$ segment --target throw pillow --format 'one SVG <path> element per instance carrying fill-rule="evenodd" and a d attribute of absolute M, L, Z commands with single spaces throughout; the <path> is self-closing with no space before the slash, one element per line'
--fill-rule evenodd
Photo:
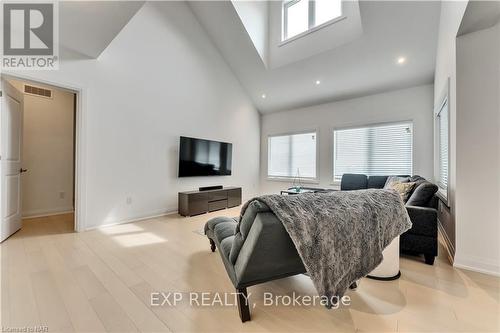
<path fill-rule="evenodd" d="M 408 199 L 414 188 L 416 183 L 414 182 L 408 182 L 404 183 L 400 182 L 393 182 L 395 183 L 391 183 L 390 187 L 387 189 L 395 190 L 401 197 L 403 201 L 403 202 L 407 202 Z"/>
<path fill-rule="evenodd" d="M 411 180 L 410 179 L 409 177 L 389 176 L 384 186 L 384 189 L 389 189 L 391 188 L 393 183 L 407 183 Z"/>
<path fill-rule="evenodd" d="M 432 183 L 425 181 L 416 187 L 413 193 L 408 200 L 407 205 L 412 206 L 426 206 L 438 190 L 438 186 Z"/>
<path fill-rule="evenodd" d="M 416 182 L 415 190 L 423 183 L 428 181 L 424 178 L 418 175 L 413 175 L 415 176 L 410 177 L 409 182 Z"/>

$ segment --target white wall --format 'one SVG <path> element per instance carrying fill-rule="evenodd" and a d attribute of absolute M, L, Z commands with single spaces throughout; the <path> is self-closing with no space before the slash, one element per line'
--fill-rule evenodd
<path fill-rule="evenodd" d="M 456 202 L 457 249 L 455 260 L 456 266 L 500 275 L 500 214 L 498 207 L 500 200 L 500 95 L 500 23 L 491 28 L 457 37 L 457 67 L 456 152 Z"/>
<path fill-rule="evenodd" d="M 268 62 L 269 36 L 269 3 L 265 1 L 232 0 L 232 3 L 252 41 L 253 44 L 264 64 L 267 68 Z"/>
<path fill-rule="evenodd" d="M 333 129 L 337 128 L 380 123 L 412 120 L 414 127 L 414 174 L 419 174 L 432 180 L 433 172 L 433 134 L 432 125 L 433 85 L 427 85 L 359 98 L 276 113 L 267 114 L 262 116 L 261 139 L 261 193 L 275 193 L 282 189 L 289 187 L 291 183 L 267 180 L 267 136 L 277 134 L 308 130 L 318 130 L 319 158 L 319 187 L 332 187 L 333 173 L 332 167 L 333 151 Z"/>
<path fill-rule="evenodd" d="M 363 35 L 363 28 L 361 20 L 360 7 L 358 1 L 350 0 L 342 3 L 342 14 L 345 18 L 326 25 L 312 33 L 307 33 L 289 43 L 282 44 L 282 32 L 283 12 L 282 1 L 269 1 L 269 67 L 275 69 L 322 53 L 352 42 L 359 38 Z"/>
<path fill-rule="evenodd" d="M 26 94 L 24 96 L 23 160 L 22 167 L 29 171 L 22 176 L 22 213 L 24 217 L 54 214 L 73 210 L 73 174 L 74 170 L 73 155 L 74 97 L 73 93 L 55 89 L 41 85 L 36 86 L 52 90 L 52 99 Z M 11 84 L 23 93 L 24 82 L 10 80 Z"/>
<path fill-rule="evenodd" d="M 439 27 L 434 86 L 434 110 L 438 110 L 442 102 L 443 98 L 447 93 L 449 80 L 449 96 L 448 96 L 450 131 L 449 132 L 449 165 L 448 188 L 448 203 L 450 211 L 449 214 L 451 221 L 445 223 L 447 229 L 448 237 L 452 238 L 455 231 L 455 210 L 456 166 L 456 36 L 467 6 L 468 1 L 442 1 L 441 5 L 440 22 Z M 439 161 L 436 148 L 434 151 L 434 174 L 437 179 L 438 165 Z M 435 138 L 435 142 L 437 142 L 436 133 L 436 128 L 434 128 Z M 451 239 L 452 245 L 456 247 L 454 239 Z"/>
<path fill-rule="evenodd" d="M 59 71 L 27 73 L 30 77 L 83 88 L 83 109 L 86 125 L 86 146 L 85 183 L 81 185 L 86 188 L 85 227 L 88 228 L 177 210 L 177 192 L 196 188 L 200 186 L 217 184 L 242 186 L 244 199 L 257 194 L 259 165 L 259 115 L 224 61 L 184 2 L 147 2 L 96 61 L 83 59 L 75 55 L 61 64 Z M 184 179 L 177 178 L 179 135 L 191 136 L 233 142 L 233 175 L 226 177 L 204 177 Z M 132 203 L 127 205 L 126 198 L 132 198 Z"/>

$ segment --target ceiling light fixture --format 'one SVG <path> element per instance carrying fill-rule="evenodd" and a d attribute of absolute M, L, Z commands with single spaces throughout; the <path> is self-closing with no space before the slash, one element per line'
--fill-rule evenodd
<path fill-rule="evenodd" d="M 405 63 L 406 62 L 406 58 L 404 57 L 398 57 L 397 59 L 397 63 L 401 65 Z"/>
<path fill-rule="evenodd" d="M 266 94 L 262 94 L 261 96 L 263 100 L 264 99 L 267 97 Z"/>
<path fill-rule="evenodd" d="M 320 85 L 321 83 L 321 81 L 320 80 L 316 80 L 315 83 L 316 85 Z"/>

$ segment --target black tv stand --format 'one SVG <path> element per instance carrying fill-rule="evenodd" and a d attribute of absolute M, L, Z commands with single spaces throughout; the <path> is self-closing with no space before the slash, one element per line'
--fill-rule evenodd
<path fill-rule="evenodd" d="M 241 204 L 242 198 L 242 187 L 225 187 L 223 188 L 204 190 L 193 191 L 181 192 L 178 193 L 178 211 L 181 216 L 192 216 L 214 211 L 238 206 Z"/>

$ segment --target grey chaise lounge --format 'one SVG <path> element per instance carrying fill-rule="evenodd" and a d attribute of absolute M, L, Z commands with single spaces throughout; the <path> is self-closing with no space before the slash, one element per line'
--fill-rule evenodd
<path fill-rule="evenodd" d="M 261 202 L 253 201 L 249 206 L 241 220 L 240 227 L 238 228 L 237 218 L 219 217 L 209 220 L 205 226 L 205 233 L 210 241 L 212 253 L 218 248 L 223 262 L 229 276 L 239 295 L 238 300 L 238 308 L 240 317 L 243 322 L 250 320 L 250 312 L 246 299 L 247 293 L 246 288 L 253 285 L 306 272 L 305 268 L 290 237 L 280 221 Z"/>
<path fill-rule="evenodd" d="M 238 218 L 222 217 L 217 217 L 208 221 L 205 226 L 205 233 L 209 239 L 212 252 L 218 248 L 227 272 L 238 294 L 238 310 L 242 322 L 250 320 L 249 304 L 247 302 L 247 287 L 265 282 L 283 278 L 294 275 L 306 273 L 304 265 L 288 233 L 283 225 L 264 203 L 257 201 L 252 201 L 248 206 L 238 225 Z M 349 288 L 354 289 L 358 286 L 354 282 Z"/>

